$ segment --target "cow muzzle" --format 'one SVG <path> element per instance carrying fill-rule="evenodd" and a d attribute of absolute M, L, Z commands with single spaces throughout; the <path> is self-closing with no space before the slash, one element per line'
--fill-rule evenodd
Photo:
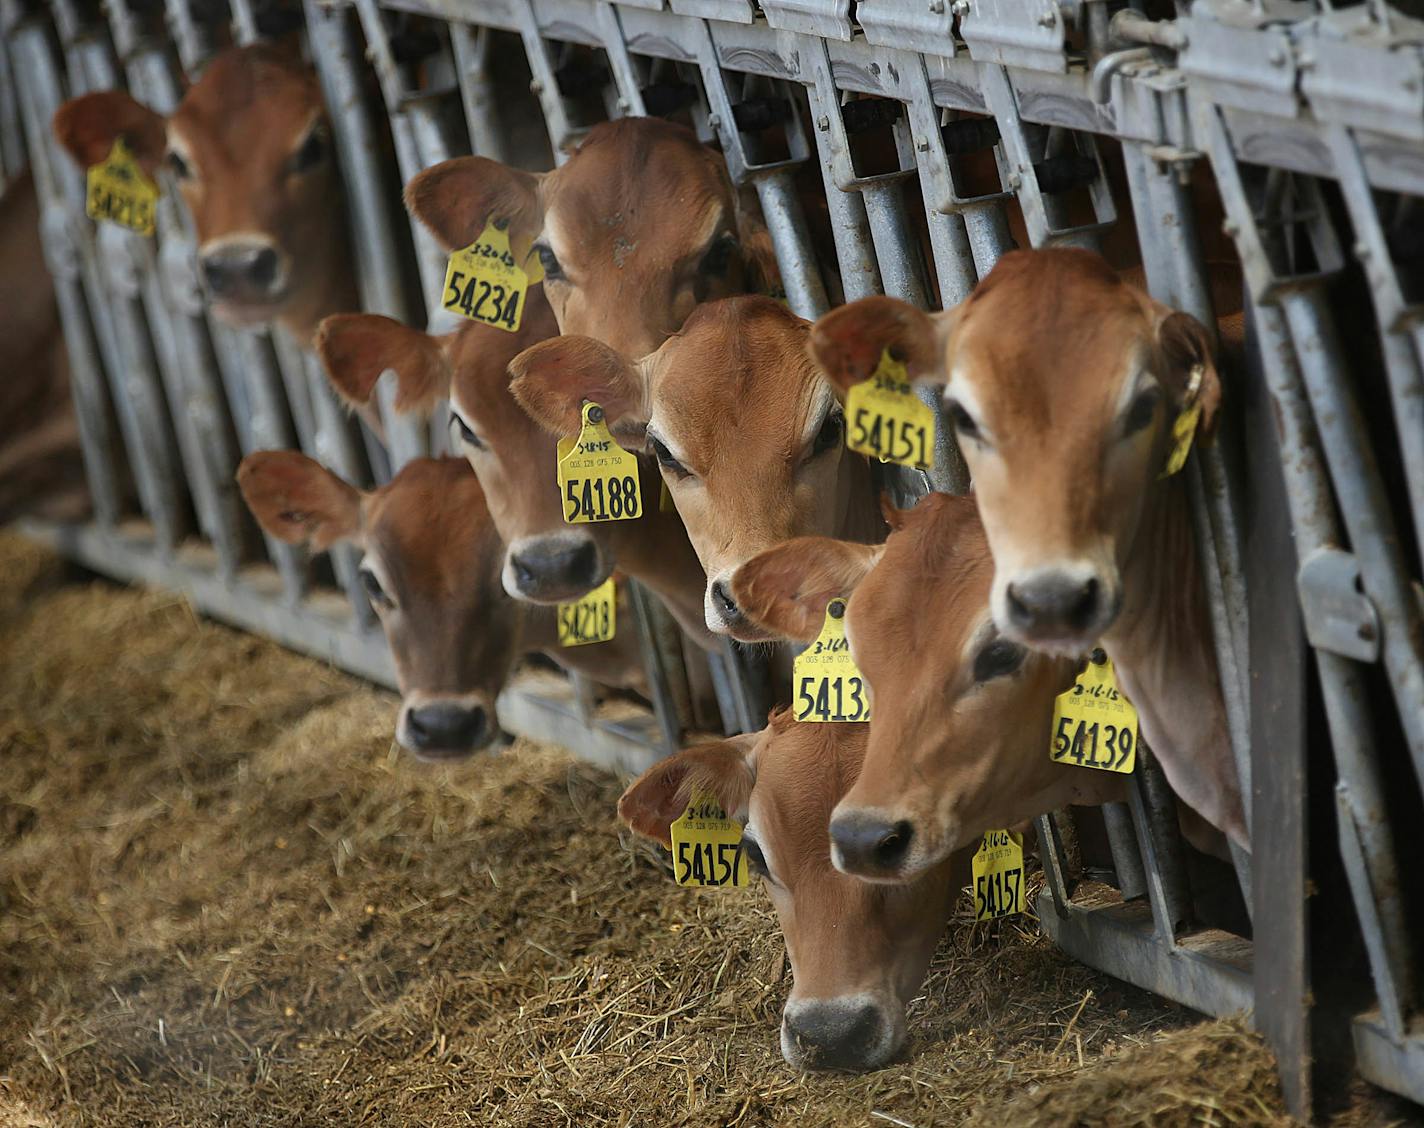
<path fill-rule="evenodd" d="M 457 699 L 425 699 L 419 702 L 407 702 L 402 707 L 397 727 L 397 741 L 418 759 L 430 762 L 447 762 L 465 759 L 491 743 L 500 732 L 494 711 L 482 702 Z"/>
<path fill-rule="evenodd" d="M 288 258 L 271 240 L 258 236 L 245 237 L 229 237 L 204 244 L 199 255 L 199 267 L 203 282 L 217 312 L 227 320 L 242 323 L 270 319 L 286 295 L 290 271 Z"/>
<path fill-rule="evenodd" d="M 1017 572 L 994 585 L 994 617 L 1000 629 L 1012 639 L 1038 650 L 1069 656 L 1081 654 L 1092 647 L 1115 620 L 1121 604 L 1120 584 L 1116 575 L 1108 576 L 1089 562 L 1072 563 Z"/>
<path fill-rule="evenodd" d="M 731 571 L 709 582 L 704 599 L 704 614 L 708 629 L 714 633 L 729 636 L 739 641 L 749 643 L 766 641 L 771 636 L 746 618 L 731 592 Z"/>
<path fill-rule="evenodd" d="M 537 603 L 555 603 L 576 600 L 604 582 L 612 571 L 611 565 L 595 540 L 585 532 L 568 532 L 526 539 L 510 547 L 503 571 L 503 585 L 511 597 Z"/>
<path fill-rule="evenodd" d="M 902 1047 L 905 1037 L 904 1009 L 897 1004 L 868 993 L 827 999 L 789 1000 L 784 1011 L 781 1032 L 781 1050 L 787 1063 L 802 1070 L 830 1070 L 867 1071 L 881 1068 L 892 1060 Z"/>
<path fill-rule="evenodd" d="M 874 810 L 852 808 L 834 813 L 830 825 L 831 855 L 834 866 L 845 874 L 875 882 L 900 883 L 908 880 L 924 867 L 919 865 L 920 841 L 912 821 Z"/>

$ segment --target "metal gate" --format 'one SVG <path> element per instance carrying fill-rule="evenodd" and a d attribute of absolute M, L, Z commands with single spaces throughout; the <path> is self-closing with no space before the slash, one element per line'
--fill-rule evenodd
<path fill-rule="evenodd" d="M 1378 0 L 1347 7 L 1301 0 L 1199 0 L 1142 11 L 1101 0 L 570 0 L 306 0 L 300 21 L 328 100 L 345 177 L 364 308 L 418 324 L 438 305 L 444 257 L 420 226 L 392 228 L 387 152 L 400 179 L 466 150 L 510 161 L 537 159 L 527 126 L 540 118 L 555 162 L 597 116 L 680 112 L 722 150 L 734 182 L 759 197 L 793 311 L 814 318 L 835 302 L 885 292 L 924 307 L 956 304 L 1012 243 L 1006 202 L 1014 199 L 1031 243 L 1095 246 L 1130 214 L 1152 295 L 1213 325 L 1211 294 L 1188 186 L 1194 169 L 1209 169 L 1246 276 L 1251 350 L 1238 417 L 1189 468 L 1219 668 L 1255 852 L 1234 858 L 1254 940 L 1202 925 L 1164 776 L 1143 756 L 1127 803 L 1103 811 L 1114 869 L 1107 883 L 1074 880 L 1069 820 L 1039 820 L 1047 882 L 1039 913 L 1048 933 L 1078 959 L 1212 1014 L 1249 1010 L 1277 1050 L 1291 1107 L 1309 1109 L 1317 1048 L 1348 1033 L 1361 1074 L 1424 1103 L 1424 1028 L 1418 997 L 1424 896 L 1407 863 L 1407 821 L 1424 812 L 1424 378 L 1424 237 L 1424 27 Z M 278 337 L 222 328 L 200 306 L 182 207 L 165 197 L 154 242 L 84 220 L 82 175 L 51 143 L 48 121 L 66 96 L 119 85 L 164 112 L 219 43 L 256 39 L 265 12 L 242 0 L 216 18 L 210 5 L 103 3 L 103 14 L 69 0 L 40 9 L 5 0 L 0 149 L 7 175 L 29 156 L 41 194 L 46 252 L 60 304 L 96 515 L 88 525 L 30 528 L 95 569 L 185 591 L 201 609 L 389 685 L 393 670 L 347 553 L 323 583 L 300 552 L 256 536 L 236 496 L 232 471 L 245 451 L 298 446 L 356 483 L 378 481 L 440 440 L 381 405 L 390 454 L 339 409 L 313 359 Z M 652 598 L 640 593 L 638 618 L 657 709 L 643 723 L 594 724 L 578 690 L 512 688 L 499 703 L 505 726 L 634 769 L 679 739 L 676 643 Z M 759 705 L 731 653 L 711 663 L 728 729 L 757 727 Z M 936 472 L 890 482 L 900 494 L 968 488 L 962 460 L 942 433 Z M 1339 988 L 1330 966 L 1352 941 L 1367 956 L 1372 1002 Z M 998 182 L 988 190 L 965 174 L 973 153 L 991 153 Z M 868 167 L 861 140 L 878 132 L 894 167 Z M 514 47 L 529 93 L 494 79 Z M 806 182 L 819 171 L 825 215 L 805 214 Z M 403 289 L 401 260 L 413 254 L 421 285 Z M 1118 187 L 1103 161 L 1106 145 L 1122 153 Z M 116 488 L 125 467 L 137 488 L 134 509 Z"/>

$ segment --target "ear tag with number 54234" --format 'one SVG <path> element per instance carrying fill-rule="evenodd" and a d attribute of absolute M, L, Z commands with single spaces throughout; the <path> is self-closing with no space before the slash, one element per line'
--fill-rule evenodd
<path fill-rule="evenodd" d="M 92 219 L 110 221 L 146 237 L 155 234 L 155 212 L 159 194 L 159 188 L 144 172 L 121 136 L 115 140 L 110 152 L 104 161 L 88 168 L 86 178 L 86 214 Z"/>
<path fill-rule="evenodd" d="M 851 655 L 845 633 L 846 600 L 836 599 L 829 602 L 820 635 L 794 660 L 793 681 L 795 689 L 795 721 L 844 722 L 866 721 L 870 719 L 870 706 L 865 683 Z"/>
<path fill-rule="evenodd" d="M 1138 732 L 1138 712 L 1118 686 L 1113 665 L 1102 650 L 1094 651 L 1071 687 L 1056 697 L 1049 757 L 1056 762 L 1128 774 L 1134 770 Z"/>
<path fill-rule="evenodd" d="M 560 647 L 570 647 L 604 642 L 614 639 L 616 631 L 617 592 L 614 578 L 610 576 L 605 582 L 579 599 L 557 604 L 557 636 Z"/>
<path fill-rule="evenodd" d="M 582 430 L 578 437 L 561 439 L 558 444 L 557 479 L 563 504 L 565 522 L 570 524 L 635 519 L 642 515 L 642 508 L 637 457 L 620 446 L 609 432 L 603 411 L 598 404 L 585 403 L 582 410 Z"/>
<path fill-rule="evenodd" d="M 742 829 L 738 823 L 728 818 L 714 797 L 699 793 L 692 796 L 684 812 L 670 827 L 676 883 L 681 886 L 742 887 L 748 885 L 748 872 L 741 845 Z"/>
<path fill-rule="evenodd" d="M 1024 887 L 1022 838 L 1019 834 L 1005 830 L 988 831 L 972 859 L 976 921 L 986 921 L 1023 912 Z"/>
<path fill-rule="evenodd" d="M 935 416 L 931 408 L 916 397 L 904 363 L 894 359 L 886 347 L 870 378 L 852 386 L 846 396 L 847 444 L 851 449 L 878 459 L 924 470 L 931 469 L 934 459 Z"/>
<path fill-rule="evenodd" d="M 452 253 L 448 261 L 441 307 L 457 315 L 515 333 L 521 325 L 527 288 L 543 278 L 542 266 L 524 241 L 512 248 L 507 225 L 500 227 L 492 219 L 473 243 Z"/>

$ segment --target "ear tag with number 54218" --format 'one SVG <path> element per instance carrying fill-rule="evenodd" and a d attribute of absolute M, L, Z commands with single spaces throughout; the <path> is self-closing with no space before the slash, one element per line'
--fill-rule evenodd
<path fill-rule="evenodd" d="M 501 228 L 492 219 L 473 243 L 452 253 L 448 261 L 441 307 L 457 315 L 515 333 L 521 325 L 527 288 L 543 278 L 542 268 L 527 244 L 512 248 L 507 224 Z"/>
<path fill-rule="evenodd" d="M 935 415 L 931 408 L 916 397 L 904 363 L 894 359 L 886 347 L 870 378 L 852 386 L 846 396 L 847 444 L 851 449 L 886 462 L 892 462 L 923 470 L 931 469 L 934 458 Z"/>
<path fill-rule="evenodd" d="M 614 579 L 611 575 L 605 582 L 579 599 L 557 605 L 557 636 L 560 647 L 568 647 L 605 642 L 614 639 L 616 632 L 617 593 Z"/>
<path fill-rule="evenodd" d="M 976 921 L 986 921 L 1023 912 L 1024 887 L 1022 838 L 1019 834 L 1005 830 L 988 831 L 972 859 Z"/>
<path fill-rule="evenodd" d="M 743 887 L 748 884 L 748 872 L 741 844 L 742 830 L 738 823 L 728 818 L 714 797 L 699 793 L 692 796 L 684 812 L 670 827 L 676 883 L 681 886 Z"/>
<path fill-rule="evenodd" d="M 1094 651 L 1071 687 L 1056 698 L 1050 756 L 1055 762 L 1128 774 L 1134 770 L 1138 727 L 1137 711 L 1118 686 L 1113 665 L 1102 650 Z"/>
<path fill-rule="evenodd" d="M 558 444 L 557 479 L 563 504 L 565 522 L 570 524 L 635 519 L 642 515 L 642 508 L 637 457 L 620 446 L 610 433 L 601 406 L 585 402 L 582 411 L 582 430 L 578 437 L 561 439 Z"/>
<path fill-rule="evenodd" d="M 146 237 L 155 234 L 155 212 L 159 194 L 159 188 L 144 172 L 121 136 L 115 140 L 110 152 L 104 161 L 88 168 L 86 178 L 86 214 L 92 219 L 110 221 Z"/>
<path fill-rule="evenodd" d="M 845 599 L 836 599 L 829 602 L 820 635 L 794 660 L 795 720 L 819 722 L 855 722 L 870 720 L 870 706 L 865 683 L 851 655 L 845 633 Z"/>

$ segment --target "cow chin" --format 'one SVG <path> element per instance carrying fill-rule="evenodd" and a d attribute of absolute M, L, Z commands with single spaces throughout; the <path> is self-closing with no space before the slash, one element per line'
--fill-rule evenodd
<path fill-rule="evenodd" d="M 783 1013 L 780 1040 L 783 1057 L 792 1067 L 804 1070 L 830 1070 L 864 1072 L 883 1068 L 894 1060 L 904 1045 L 906 1032 L 904 1008 L 896 998 L 879 993 L 865 993 L 814 1000 L 789 1000 Z"/>
<path fill-rule="evenodd" d="M 280 317 L 285 311 L 287 303 L 284 299 L 269 299 L 248 301 L 236 299 L 217 299 L 212 301 L 210 308 L 216 318 L 230 327 L 239 329 L 250 328 L 270 323 Z"/>

